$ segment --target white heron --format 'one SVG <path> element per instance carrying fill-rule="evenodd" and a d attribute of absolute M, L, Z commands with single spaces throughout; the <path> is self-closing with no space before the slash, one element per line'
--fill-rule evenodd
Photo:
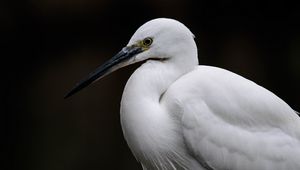
<path fill-rule="evenodd" d="M 198 65 L 197 49 L 192 32 L 183 24 L 173 19 L 159 18 L 150 21 L 141 26 L 134 34 L 127 45 L 115 56 L 98 68 L 74 87 L 67 95 L 67 97 L 106 75 L 120 68 L 143 60 L 145 62 L 132 74 L 127 83 L 123 93 L 120 112 L 123 132 L 130 149 L 145 170 L 169 170 L 173 169 L 206 170 L 300 170 L 300 119 L 295 111 L 281 99 L 271 92 L 255 83 L 227 70 L 215 67 Z"/>

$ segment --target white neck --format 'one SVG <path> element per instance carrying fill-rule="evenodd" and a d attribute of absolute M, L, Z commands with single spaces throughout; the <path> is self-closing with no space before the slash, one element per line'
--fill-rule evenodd
<path fill-rule="evenodd" d="M 155 137 L 161 133 L 154 132 L 158 128 L 161 130 L 167 127 L 160 127 L 162 122 L 166 121 L 168 115 L 162 110 L 161 106 L 159 101 L 162 94 L 166 91 L 170 84 L 174 82 L 178 77 L 179 73 L 176 69 L 171 66 L 165 64 L 158 61 L 149 61 L 144 64 L 134 72 L 128 81 L 124 90 L 121 103 L 121 121 L 124 135 L 127 140 L 128 144 L 134 147 L 138 146 L 145 147 L 144 142 L 147 143 L 147 138 L 156 139 L 152 137 Z"/>
<path fill-rule="evenodd" d="M 124 135 L 128 144 L 132 151 L 143 165 L 151 169 L 160 169 L 163 167 L 155 167 L 155 163 L 165 162 L 169 162 L 169 165 L 164 165 L 172 167 L 172 161 L 183 167 L 188 165 L 184 165 L 192 162 L 188 160 L 189 155 L 185 152 L 183 139 L 182 138 L 181 129 L 178 129 L 177 123 L 160 102 L 161 97 L 171 84 L 184 74 L 192 70 L 198 63 L 196 51 L 191 50 L 191 53 L 187 52 L 185 54 L 187 62 L 183 62 L 183 59 L 179 57 L 170 59 L 165 61 L 158 61 L 150 60 L 145 63 L 135 71 L 128 81 L 124 90 L 121 103 L 121 122 Z M 178 156 L 178 160 L 169 160 L 168 155 L 173 158 Z M 144 165 L 150 162 L 149 161 L 154 163 L 151 165 Z M 180 153 L 173 153 L 177 151 Z"/>

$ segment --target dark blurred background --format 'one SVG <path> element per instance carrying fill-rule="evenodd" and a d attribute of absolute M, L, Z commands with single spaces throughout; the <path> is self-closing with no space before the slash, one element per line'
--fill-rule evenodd
<path fill-rule="evenodd" d="M 132 155 L 122 135 L 119 117 L 119 109 L 122 92 L 128 78 L 138 65 L 133 66 L 122 69 L 92 85 L 69 99 L 64 100 L 63 96 L 75 83 L 117 52 L 125 45 L 138 27 L 148 20 L 159 17 L 167 17 L 176 19 L 188 26 L 195 35 L 198 47 L 200 64 L 211 65 L 228 69 L 246 77 L 269 89 L 280 97 L 296 110 L 300 110 L 300 41 L 299 6 L 282 1 L 258 1 L 248 0 L 242 1 L 176 0 L 144 0 L 128 1 L 106 0 L 25 0 L 21 1 L 0 1 L 0 8 L 1 75 L 2 102 L 4 110 L 1 123 L 4 159 L 5 163 L 0 165 L 0 169 L 41 170 L 76 170 L 125 169 L 136 170 L 141 168 Z"/>

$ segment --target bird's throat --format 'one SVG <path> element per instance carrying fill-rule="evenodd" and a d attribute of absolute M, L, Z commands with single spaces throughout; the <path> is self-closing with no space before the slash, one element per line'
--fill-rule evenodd
<path fill-rule="evenodd" d="M 148 61 L 135 71 L 128 81 L 124 90 L 121 103 L 121 121 L 124 135 L 133 152 L 138 152 L 135 150 L 142 149 L 152 149 L 155 142 L 162 143 L 158 140 L 162 140 L 162 136 L 158 136 L 165 133 L 157 133 L 158 128 L 161 131 L 172 129 L 172 127 L 167 127 L 168 125 L 172 125 L 172 123 L 168 124 L 164 123 L 167 122 L 172 121 L 160 103 L 161 97 L 171 84 L 180 76 L 179 72 L 167 64 L 156 61 Z M 140 146 L 140 148 L 135 147 Z"/>

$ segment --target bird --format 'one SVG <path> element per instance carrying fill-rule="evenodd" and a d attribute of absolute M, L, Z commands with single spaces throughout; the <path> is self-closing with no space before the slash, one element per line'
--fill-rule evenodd
<path fill-rule="evenodd" d="M 65 97 L 69 97 L 96 81 L 121 68 L 138 62 L 142 63 L 130 77 L 125 86 L 122 96 L 120 110 L 120 119 L 124 137 L 131 151 L 144 170 L 300 170 L 300 119 L 296 111 L 291 108 L 287 103 L 270 91 L 254 82 L 228 70 L 212 66 L 199 65 L 197 48 L 194 35 L 187 26 L 177 20 L 168 18 L 157 18 L 149 21 L 138 28 L 124 48 L 118 53 L 74 86 Z"/>

